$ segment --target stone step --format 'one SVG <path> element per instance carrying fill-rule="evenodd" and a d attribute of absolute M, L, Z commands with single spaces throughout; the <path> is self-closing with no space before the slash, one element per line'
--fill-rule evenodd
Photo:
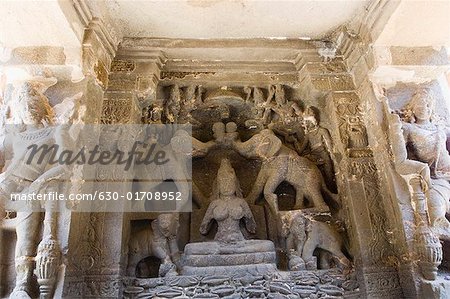
<path fill-rule="evenodd" d="M 186 245 L 184 249 L 184 253 L 186 256 L 191 255 L 212 255 L 210 254 L 219 255 L 237 254 L 246 253 L 252 253 L 259 252 L 257 253 L 268 252 L 275 252 L 275 247 L 272 241 L 266 240 L 246 240 L 241 242 L 231 243 L 210 242 L 194 243 L 190 243 Z"/>
<path fill-rule="evenodd" d="M 186 266 L 202 267 L 211 266 L 243 265 L 255 264 L 276 263 L 276 252 L 256 252 L 254 253 L 247 253 L 235 254 L 219 255 L 215 254 L 207 255 L 183 255 L 182 260 L 182 264 Z"/>

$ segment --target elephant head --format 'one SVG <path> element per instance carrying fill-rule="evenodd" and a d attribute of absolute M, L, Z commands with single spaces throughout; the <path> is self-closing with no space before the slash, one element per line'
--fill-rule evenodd
<path fill-rule="evenodd" d="M 179 225 L 179 215 L 176 213 L 169 213 L 167 214 L 162 214 L 157 217 L 156 223 L 156 227 L 163 236 L 169 239 L 174 238 L 177 236 L 178 229 Z"/>

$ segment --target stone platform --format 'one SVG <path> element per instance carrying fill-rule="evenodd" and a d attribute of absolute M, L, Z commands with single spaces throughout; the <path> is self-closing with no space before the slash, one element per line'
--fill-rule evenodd
<path fill-rule="evenodd" d="M 278 271 L 267 275 L 253 275 L 249 274 L 237 275 L 177 276 L 143 279 L 128 277 L 123 279 L 125 299 L 144 298 L 190 298 L 194 299 L 217 298 L 235 299 L 246 298 L 275 298 L 279 299 L 316 298 L 346 298 L 351 299 L 362 298 L 359 288 L 354 276 L 344 274 L 336 269 L 324 270 L 289 272 Z"/>
<path fill-rule="evenodd" d="M 182 259 L 182 275 L 219 275 L 242 274 L 249 273 L 253 275 L 270 273 L 276 271 L 276 252 L 273 242 L 266 240 L 247 240 L 231 244 L 227 243 L 213 242 L 191 243 L 186 245 Z"/>

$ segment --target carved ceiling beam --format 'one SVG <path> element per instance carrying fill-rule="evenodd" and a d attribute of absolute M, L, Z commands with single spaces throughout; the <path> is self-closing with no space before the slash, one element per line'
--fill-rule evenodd
<path fill-rule="evenodd" d="M 107 82 L 109 70 L 111 66 L 112 61 L 116 55 L 118 45 L 122 37 L 116 32 L 108 21 L 96 8 L 99 4 L 94 1 L 70 0 L 72 1 L 60 1 L 60 6 L 71 26 L 75 34 L 80 40 L 82 51 L 80 59 L 82 69 L 84 74 L 94 76 L 100 85 L 106 90 L 108 82 Z"/>
<path fill-rule="evenodd" d="M 139 123 L 142 109 L 148 106 L 156 97 L 157 86 L 161 77 L 161 69 L 166 59 L 165 55 L 160 51 L 154 51 L 144 56 L 134 53 L 119 53 L 113 61 L 111 65 L 108 79 L 109 83 L 106 91 L 102 115 L 102 123 Z"/>

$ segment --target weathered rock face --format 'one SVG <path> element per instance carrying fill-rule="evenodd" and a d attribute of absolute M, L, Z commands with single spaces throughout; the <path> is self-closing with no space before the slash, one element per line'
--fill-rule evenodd
<path fill-rule="evenodd" d="M 82 56 L 75 60 L 74 35 L 67 46 L 57 44 L 20 47 L 2 56 L 1 75 L 0 160 L 3 169 L 0 179 L 0 297 L 27 298 L 447 298 L 450 293 L 450 155 L 448 151 L 450 119 L 448 84 L 449 55 L 444 48 L 398 46 L 382 47 L 374 41 L 398 3 L 371 0 L 366 12 L 329 36 L 315 39 L 284 39 L 262 38 L 238 39 L 176 39 L 187 27 L 168 39 L 118 36 L 98 14 L 108 10 L 123 18 L 123 13 L 114 12 L 114 4 L 93 6 L 92 2 L 74 1 L 71 10 L 61 4 L 80 39 Z M 81 144 L 80 131 L 60 129 L 74 124 L 109 125 L 108 134 L 86 133 L 105 150 L 127 153 L 148 140 L 160 145 L 158 149 L 173 153 L 168 164 L 128 170 L 117 168 L 58 165 L 45 160 L 35 164 L 26 162 L 28 145 Z M 10 200 L 11 194 L 92 193 L 97 182 L 128 195 L 142 191 L 158 193 L 158 199 L 132 202 L 146 207 L 143 211 L 91 209 L 82 213 L 75 203 L 60 213 L 61 206 L 53 202 L 35 203 L 25 210 Z M 192 195 L 192 209 L 184 209 L 160 199 L 161 193 Z M 127 128 L 131 123 L 145 129 L 147 134 Z M 170 125 L 171 132 L 158 131 L 162 125 Z M 209 28 L 209 37 L 216 36 L 215 28 Z M 138 30 L 131 27 L 120 33 Z M 385 33 L 381 40 L 391 39 Z"/>

